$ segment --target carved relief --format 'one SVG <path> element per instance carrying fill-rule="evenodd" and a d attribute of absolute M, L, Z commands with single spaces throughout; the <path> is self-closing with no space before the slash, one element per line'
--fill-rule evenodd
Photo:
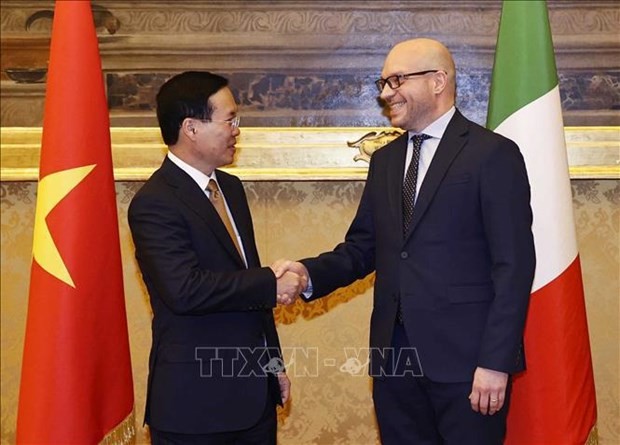
<path fill-rule="evenodd" d="M 350 34 L 355 33 L 391 34 L 411 34 L 413 30 L 418 33 L 457 33 L 467 35 L 494 35 L 497 30 L 499 15 L 499 6 L 483 2 L 470 2 L 462 6 L 449 5 L 444 8 L 434 6 L 430 8 L 426 2 L 409 2 L 405 5 L 401 2 L 387 2 L 378 9 L 376 4 L 370 7 L 359 3 L 355 8 L 329 5 L 322 9 L 295 10 L 272 2 L 253 2 L 254 11 L 241 4 L 233 4 L 224 10 L 207 4 L 191 5 L 187 8 L 172 11 L 150 10 L 147 1 L 138 9 L 127 10 L 122 4 L 111 5 L 127 30 L 132 32 L 139 31 L 150 33 L 159 32 L 241 32 L 291 34 L 308 33 Z M 620 28 L 620 13 L 616 7 L 592 9 L 590 5 L 576 3 L 571 9 L 554 10 L 554 4 L 550 4 L 550 16 L 554 34 L 588 34 L 594 32 L 614 33 Z M 314 1 L 311 6 L 318 9 Z"/>
<path fill-rule="evenodd" d="M 49 52 L 51 29 L 54 13 L 53 9 L 39 9 L 32 12 L 25 10 L 19 15 L 18 23 L 23 23 L 18 38 L 2 39 L 2 69 L 8 78 L 18 83 L 40 83 L 45 81 L 49 59 Z M 120 27 L 120 21 L 106 8 L 96 4 L 92 4 L 93 17 L 97 30 L 105 29 L 110 34 L 114 34 Z M 46 37 L 40 37 L 36 31 L 42 31 Z M 4 28 L 5 23 L 3 14 L 2 30 L 6 32 Z"/>
<path fill-rule="evenodd" d="M 576 34 L 605 33 L 617 34 L 620 29 L 620 10 L 616 4 L 609 7 L 595 8 L 592 2 L 583 2 L 581 7 L 568 10 L 563 9 L 557 10 L 551 9 L 549 14 L 553 33 L 569 35 Z"/>
<path fill-rule="evenodd" d="M 359 149 L 359 153 L 353 157 L 355 161 L 361 160 L 369 163 L 371 157 L 374 152 L 393 140 L 394 139 L 402 134 L 402 132 L 397 130 L 393 130 L 389 131 L 374 132 L 374 131 L 367 133 L 355 141 L 347 141 L 347 146 Z"/>
<path fill-rule="evenodd" d="M 114 34 L 120 27 L 120 22 L 109 10 L 102 6 L 96 4 L 92 4 L 93 17 L 96 29 L 105 28 L 109 34 Z M 47 20 L 51 23 L 54 15 L 54 11 L 50 9 L 42 9 L 33 13 L 26 19 L 25 26 L 26 31 L 30 30 L 34 23 L 42 19 Z"/>
<path fill-rule="evenodd" d="M 221 5 L 204 2 L 178 2 L 179 7 L 163 11 L 160 2 L 141 1 L 138 5 L 116 0 L 99 0 L 95 6 L 95 21 L 113 35 L 122 23 L 122 33 L 195 32 L 259 32 L 290 34 L 309 33 L 349 34 L 354 33 L 392 34 L 411 34 L 412 30 L 418 32 L 447 34 L 456 33 L 479 36 L 495 34 L 497 28 L 500 4 L 481 0 L 463 3 L 453 2 L 437 2 L 430 6 L 426 1 L 396 1 L 358 2 L 352 6 L 329 2 L 292 2 L 248 1 L 231 2 L 223 9 Z M 549 3 L 553 34 L 566 35 L 600 33 L 617 33 L 620 28 L 620 12 L 613 2 L 553 2 Z M 0 22 L 4 32 L 17 32 L 23 29 L 29 18 L 40 17 L 43 11 L 53 11 L 53 2 L 28 2 L 28 7 L 24 8 L 24 3 L 8 0 Z M 49 24 L 41 20 L 28 29 L 34 32 L 44 33 L 49 31 Z"/>
<path fill-rule="evenodd" d="M 215 11 L 205 7 L 195 11 L 184 11 L 148 12 L 144 11 L 122 12 L 118 13 L 128 28 L 148 32 L 256 32 L 265 32 L 282 34 L 317 33 L 340 34 L 360 33 L 401 34 L 410 34 L 413 29 L 419 32 L 436 32 L 448 29 L 458 32 L 476 31 L 491 32 L 497 29 L 497 14 L 483 14 L 469 15 L 455 12 L 431 10 L 419 4 L 404 10 L 369 11 L 359 10 L 285 11 L 281 10 L 263 11 L 233 10 Z"/>

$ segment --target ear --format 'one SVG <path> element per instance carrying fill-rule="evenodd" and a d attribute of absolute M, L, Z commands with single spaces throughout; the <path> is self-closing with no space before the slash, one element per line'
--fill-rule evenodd
<path fill-rule="evenodd" d="M 446 72 L 444 71 L 439 71 L 436 73 L 434 73 L 433 78 L 434 86 L 433 84 L 435 94 L 441 94 L 446 88 L 448 81 L 448 76 Z"/>
<path fill-rule="evenodd" d="M 195 137 L 196 132 L 195 123 L 191 118 L 185 118 L 182 123 L 180 131 L 188 138 L 190 139 L 194 139 Z"/>

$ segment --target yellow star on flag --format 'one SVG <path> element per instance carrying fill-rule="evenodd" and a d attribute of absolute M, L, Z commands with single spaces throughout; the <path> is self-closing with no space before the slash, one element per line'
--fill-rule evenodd
<path fill-rule="evenodd" d="M 33 257 L 40 266 L 49 273 L 70 286 L 74 288 L 76 287 L 55 243 L 46 221 L 47 217 L 59 202 L 63 199 L 95 168 L 96 164 L 64 170 L 47 175 L 39 181 L 34 228 Z"/>

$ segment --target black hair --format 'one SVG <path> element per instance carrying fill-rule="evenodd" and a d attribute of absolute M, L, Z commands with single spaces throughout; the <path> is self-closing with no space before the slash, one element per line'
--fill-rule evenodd
<path fill-rule="evenodd" d="M 177 143 L 181 125 L 185 118 L 210 119 L 213 112 L 209 98 L 228 84 L 228 79 L 209 72 L 188 71 L 177 75 L 171 78 L 162 85 L 156 97 L 157 111 L 157 117 L 164 143 L 170 146 Z"/>

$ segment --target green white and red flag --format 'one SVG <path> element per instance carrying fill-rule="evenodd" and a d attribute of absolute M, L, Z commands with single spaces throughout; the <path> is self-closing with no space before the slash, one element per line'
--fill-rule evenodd
<path fill-rule="evenodd" d="M 571 190 L 558 81 L 550 26 L 546 1 L 504 1 L 501 16 L 492 78 L 487 127 L 513 140 L 518 144 L 525 159 L 532 193 L 531 203 L 534 215 L 533 228 L 537 260 L 537 265 L 525 331 L 526 372 L 515 377 L 509 411 L 506 445 L 559 445 L 595 443 L 596 401 L 582 278 L 574 224 Z"/>

